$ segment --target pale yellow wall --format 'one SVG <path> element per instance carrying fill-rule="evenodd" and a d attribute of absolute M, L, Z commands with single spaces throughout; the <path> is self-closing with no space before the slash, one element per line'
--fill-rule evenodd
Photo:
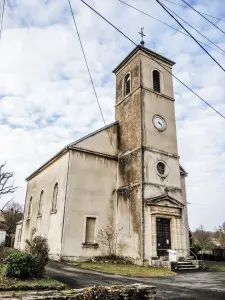
<path fill-rule="evenodd" d="M 17 224 L 16 229 L 15 237 L 14 244 L 14 248 L 19 250 L 20 249 L 20 245 L 19 236 L 20 229 L 22 229 L 22 222 L 21 224 Z"/>
<path fill-rule="evenodd" d="M 150 151 L 144 151 L 144 171 L 145 177 L 144 181 L 147 182 L 151 182 L 149 183 L 164 185 L 172 187 L 176 187 L 181 189 L 180 174 L 179 162 L 177 158 L 170 157 L 166 155 Z M 164 177 L 162 177 L 158 175 L 156 166 L 159 161 L 161 161 L 165 162 L 168 168 L 168 176 Z M 156 196 L 158 195 L 154 195 L 152 196 Z"/>
<path fill-rule="evenodd" d="M 25 249 L 25 239 L 30 238 L 32 228 L 36 228 L 37 232 L 36 234 L 40 234 L 48 239 L 50 250 L 50 255 L 54 258 L 59 258 L 61 247 L 61 238 L 63 219 L 67 174 L 69 153 L 67 152 L 33 178 L 29 180 L 28 185 L 25 207 L 23 226 L 21 244 L 21 249 Z M 52 214 L 51 213 L 51 209 L 54 185 L 58 181 L 58 191 L 57 212 Z M 38 208 L 41 190 L 44 191 L 43 199 L 42 216 L 38 218 Z M 27 219 L 29 199 L 33 196 L 30 221 Z"/>
<path fill-rule="evenodd" d="M 173 154 L 177 154 L 178 152 L 177 146 L 176 127 L 175 119 L 174 102 L 163 97 L 158 94 L 145 90 L 143 92 L 143 107 L 144 105 L 143 114 L 143 122 L 144 126 L 143 137 L 143 144 L 144 146 L 164 151 Z M 161 132 L 157 130 L 153 124 L 153 117 L 156 115 L 160 115 L 165 121 L 167 125 L 166 130 Z"/>
<path fill-rule="evenodd" d="M 117 153 L 117 128 L 118 124 L 114 124 L 114 125 L 109 128 L 108 128 L 97 133 L 92 135 L 91 136 L 76 144 L 75 143 L 75 147 L 79 147 L 85 149 L 111 155 L 116 155 Z"/>
<path fill-rule="evenodd" d="M 178 153 L 177 144 L 176 123 L 173 97 L 174 99 L 172 76 L 155 62 L 144 54 L 141 54 L 141 78 L 143 90 L 142 93 L 142 114 L 143 146 L 145 147 L 144 156 L 144 191 L 143 198 L 147 199 L 165 194 L 165 185 L 169 190 L 168 195 L 184 204 L 182 211 L 181 216 L 172 216 L 169 207 L 166 218 L 171 218 L 171 247 L 174 249 L 184 249 L 188 248 L 188 227 L 185 190 L 185 182 L 181 180 Z M 146 260 L 152 256 L 156 256 L 156 226 L 155 219 L 158 215 L 151 215 L 151 207 L 145 207 L 145 254 Z M 161 84 L 161 94 L 153 92 L 153 84 L 152 73 L 155 69 L 160 72 Z M 153 118 L 156 114 L 163 117 L 166 122 L 166 130 L 162 132 L 157 130 L 153 124 Z M 167 165 L 169 171 L 167 177 L 162 177 L 157 174 L 156 167 L 158 161 L 164 161 Z M 179 250 L 179 256 L 186 256 L 188 251 Z M 162 64 L 172 73 L 172 67 L 164 63 Z"/>
<path fill-rule="evenodd" d="M 183 223 L 184 229 L 183 239 L 184 249 L 186 249 L 184 255 L 194 255 L 189 251 L 190 249 L 190 241 L 189 237 L 188 216 L 188 210 L 186 196 L 186 186 L 185 177 L 183 176 L 181 176 L 181 180 L 182 194 L 185 207 L 184 205 L 184 207 L 182 223 Z"/>
<path fill-rule="evenodd" d="M 150 58 L 145 54 L 141 53 L 141 63 L 142 67 L 141 71 L 142 77 L 141 75 L 142 81 L 142 86 L 147 88 L 149 89 L 153 89 L 152 70 L 157 70 L 161 73 L 162 77 L 162 86 L 161 84 L 162 90 L 162 94 L 163 94 L 169 97 L 174 98 L 173 89 L 173 85 L 172 76 L 161 66 L 155 61 Z M 168 64 L 156 58 L 153 58 L 161 63 L 168 71 L 172 72 L 172 67 Z"/>
<path fill-rule="evenodd" d="M 69 171 L 68 189 L 67 196 L 64 231 L 63 238 L 63 256 L 69 259 L 76 259 L 84 257 L 89 257 L 100 254 L 101 250 L 103 254 L 106 249 L 100 245 L 100 249 L 98 250 L 91 248 L 83 248 L 82 243 L 85 243 L 85 217 L 96 217 L 96 222 L 95 235 L 97 235 L 98 230 L 104 228 L 108 223 L 113 224 L 115 211 L 114 210 L 116 193 L 115 195 L 116 183 L 117 161 L 111 159 L 107 159 L 96 155 L 88 154 L 75 151 L 71 151 L 71 157 Z"/>

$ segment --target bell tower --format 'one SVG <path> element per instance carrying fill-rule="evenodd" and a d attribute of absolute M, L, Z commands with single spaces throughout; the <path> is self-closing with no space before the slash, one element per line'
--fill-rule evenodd
<path fill-rule="evenodd" d="M 126 232 L 124 239 L 126 255 L 133 257 L 137 263 L 146 263 L 153 258 L 167 255 L 167 249 L 176 249 L 180 256 L 186 256 L 189 251 L 187 214 L 185 189 L 182 188 L 182 182 L 177 145 L 173 84 L 171 75 L 174 62 L 142 46 L 138 45 L 119 65 L 114 71 L 116 78 L 116 119 L 119 123 L 119 156 L 117 202 L 117 222 L 123 224 Z M 162 241 L 159 236 L 163 236 Z"/>

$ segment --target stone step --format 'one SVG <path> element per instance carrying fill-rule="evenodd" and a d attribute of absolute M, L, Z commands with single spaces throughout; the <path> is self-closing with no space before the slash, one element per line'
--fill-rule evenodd
<path fill-rule="evenodd" d="M 189 268 L 187 267 L 180 267 L 179 266 L 178 271 L 183 271 L 196 270 L 195 266 L 190 267 Z"/>
<path fill-rule="evenodd" d="M 180 261 L 173 263 L 173 265 L 172 269 L 174 269 L 176 271 L 190 271 L 188 270 L 192 271 L 196 270 L 196 268 L 194 264 L 192 262 L 188 261 Z"/>
<path fill-rule="evenodd" d="M 178 269 L 185 268 L 194 268 L 196 267 L 192 264 L 193 265 L 178 265 Z"/>

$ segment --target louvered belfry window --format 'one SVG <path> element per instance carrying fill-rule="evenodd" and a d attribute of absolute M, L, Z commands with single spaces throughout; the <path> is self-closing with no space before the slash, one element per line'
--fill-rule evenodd
<path fill-rule="evenodd" d="M 124 80 L 124 96 L 129 95 L 131 92 L 131 76 L 129 72 L 125 77 Z"/>
<path fill-rule="evenodd" d="M 159 71 L 155 70 L 153 72 L 153 90 L 159 93 L 161 92 L 160 83 L 160 75 Z"/>

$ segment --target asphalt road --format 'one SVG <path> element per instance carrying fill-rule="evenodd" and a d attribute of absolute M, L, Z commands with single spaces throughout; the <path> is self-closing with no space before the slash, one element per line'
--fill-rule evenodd
<path fill-rule="evenodd" d="M 67 264 L 55 262 L 50 262 L 46 269 L 47 275 L 66 284 L 71 288 L 81 288 L 96 285 L 107 285 L 126 284 L 141 283 L 156 286 L 157 288 L 157 299 L 163 299 L 172 300 L 185 299 L 200 300 L 204 299 L 211 300 L 225 300 L 225 272 L 191 272 L 178 274 L 177 276 L 160 278 L 138 278 L 98 273 L 99 272 L 88 271 L 72 267 Z"/>

